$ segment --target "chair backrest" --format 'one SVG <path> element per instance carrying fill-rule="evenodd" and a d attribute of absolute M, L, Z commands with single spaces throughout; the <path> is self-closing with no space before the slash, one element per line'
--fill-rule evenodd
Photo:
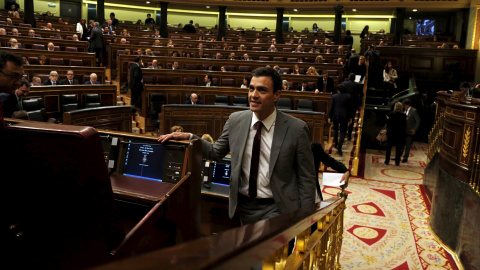
<path fill-rule="evenodd" d="M 257 46 L 253 46 L 251 50 L 256 51 L 260 51 L 263 49 L 261 47 Z"/>
<path fill-rule="evenodd" d="M 289 74 L 290 72 L 290 68 L 281 68 L 279 69 L 285 73 Z"/>
<path fill-rule="evenodd" d="M 283 50 L 285 52 L 291 52 L 293 49 L 292 48 L 284 47 Z"/>
<path fill-rule="evenodd" d="M 86 94 L 82 96 L 83 100 L 83 108 L 92 108 L 99 107 L 101 106 L 99 94 Z"/>
<path fill-rule="evenodd" d="M 326 71 L 329 75 L 330 76 L 338 76 L 339 74 L 338 70 L 326 70 Z"/>
<path fill-rule="evenodd" d="M 44 102 L 42 98 L 29 98 L 31 99 L 26 99 L 22 101 L 22 106 L 24 110 L 28 112 L 42 109 L 43 107 L 44 109 Z"/>
<path fill-rule="evenodd" d="M 46 122 L 47 118 L 45 109 L 43 107 L 42 109 L 31 111 L 28 112 L 28 119 L 34 121 L 42 122 Z"/>
<path fill-rule="evenodd" d="M 278 56 L 274 56 L 273 59 L 273 61 L 278 61 L 283 62 L 284 61 L 284 57 Z"/>
<path fill-rule="evenodd" d="M 156 80 L 155 76 L 143 76 L 143 83 L 146 84 L 153 84 L 157 81 Z"/>
<path fill-rule="evenodd" d="M 231 104 L 229 102 L 229 96 L 225 95 L 215 95 L 214 104 L 215 105 L 227 105 Z"/>
<path fill-rule="evenodd" d="M 161 111 L 163 103 L 164 104 L 166 104 L 166 99 L 164 94 L 156 93 L 151 93 L 149 97 L 149 111 L 150 119 L 151 123 L 155 123 L 156 124 L 159 122 L 158 115 Z"/>
<path fill-rule="evenodd" d="M 37 50 L 45 50 L 45 45 L 43 44 L 32 44 L 32 49 Z"/>
<path fill-rule="evenodd" d="M 297 109 L 297 110 L 304 111 L 313 111 L 313 100 L 302 99 L 298 100 Z"/>
<path fill-rule="evenodd" d="M 52 65 L 64 65 L 64 61 L 63 58 L 50 58 L 49 62 L 51 66 Z"/>
<path fill-rule="evenodd" d="M 162 52 L 158 51 L 152 51 L 152 53 L 156 56 L 161 56 L 162 54 Z"/>
<path fill-rule="evenodd" d="M 83 60 L 79 59 L 71 59 L 69 60 L 70 66 L 83 66 Z"/>
<path fill-rule="evenodd" d="M 28 56 L 30 57 L 27 57 L 29 64 L 38 64 L 38 57 Z"/>
<path fill-rule="evenodd" d="M 193 85 L 198 86 L 198 78 L 196 77 L 184 77 L 183 80 L 183 85 Z"/>
<path fill-rule="evenodd" d="M 235 72 L 236 68 L 235 66 L 225 66 L 225 69 L 228 71 Z"/>
<path fill-rule="evenodd" d="M 171 77 L 167 76 L 157 76 L 156 79 L 156 84 L 159 85 L 170 85 L 172 84 L 172 80 Z"/>
<path fill-rule="evenodd" d="M 56 45 L 54 47 L 54 51 L 60 51 L 60 46 Z"/>
<path fill-rule="evenodd" d="M 150 42 L 139 42 L 139 45 L 150 45 Z"/>
<path fill-rule="evenodd" d="M 296 58 L 287 58 L 287 62 L 296 62 L 299 60 Z"/>
<path fill-rule="evenodd" d="M 233 86 L 231 87 L 235 86 L 235 80 L 231 78 L 222 78 L 221 81 L 221 86 Z"/>
<path fill-rule="evenodd" d="M 185 66 L 185 69 L 188 70 L 197 70 L 201 69 L 199 67 L 199 65 L 195 64 L 188 64 L 188 62 Z"/>
<path fill-rule="evenodd" d="M 248 97 L 246 96 L 234 96 L 233 101 L 233 106 L 242 106 L 247 107 L 248 105 Z"/>
<path fill-rule="evenodd" d="M 250 66 L 239 66 L 238 68 L 238 72 L 250 72 Z"/>
<path fill-rule="evenodd" d="M 259 59 L 261 61 L 270 61 L 270 57 L 268 56 L 260 56 Z"/>
<path fill-rule="evenodd" d="M 291 99 L 292 98 L 287 98 L 283 97 L 285 98 L 279 98 L 276 104 L 277 109 L 285 109 L 289 110 L 293 109 L 293 103 Z"/>
<path fill-rule="evenodd" d="M 76 47 L 65 47 L 65 51 L 74 52 L 78 52 L 78 48 Z"/>

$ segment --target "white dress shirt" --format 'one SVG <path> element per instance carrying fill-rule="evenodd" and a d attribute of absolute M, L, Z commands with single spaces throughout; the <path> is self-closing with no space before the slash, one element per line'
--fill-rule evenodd
<path fill-rule="evenodd" d="M 262 121 L 263 123 L 260 147 L 259 168 L 257 182 L 257 198 L 273 198 L 273 196 L 270 185 L 269 170 L 271 147 L 272 146 L 275 123 L 277 113 L 276 109 L 272 114 Z M 252 152 L 253 140 L 256 133 L 256 124 L 259 120 L 252 111 L 252 119 L 249 133 L 243 155 L 242 164 L 242 172 L 240 176 L 239 188 L 239 192 L 244 195 L 248 196 L 249 178 L 250 169 Z"/>

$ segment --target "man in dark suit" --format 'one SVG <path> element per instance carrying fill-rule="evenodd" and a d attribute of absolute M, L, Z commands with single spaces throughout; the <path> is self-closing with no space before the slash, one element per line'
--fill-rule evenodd
<path fill-rule="evenodd" d="M 105 32 L 103 33 L 106 34 L 111 35 L 115 33 L 116 29 L 116 27 L 112 24 L 112 20 L 110 19 L 111 20 L 107 20 L 106 24 L 103 25 L 103 28 L 107 31 Z"/>
<path fill-rule="evenodd" d="M 315 93 L 324 92 L 330 92 L 330 93 L 334 92 L 335 88 L 333 79 L 329 77 L 329 75 L 327 71 L 323 71 L 322 76 L 317 79 L 317 87 L 315 91 Z"/>
<path fill-rule="evenodd" d="M 351 112 L 352 114 L 351 118 L 355 120 L 355 115 L 357 110 L 361 106 L 363 99 L 364 94 L 363 91 L 363 85 L 359 83 L 355 82 L 355 74 L 351 72 L 348 76 L 348 80 L 341 83 L 341 84 L 345 85 L 346 89 L 346 92 L 351 95 L 352 101 L 352 108 Z M 352 121 L 352 123 L 348 126 L 347 135 L 347 140 L 351 140 L 352 133 L 353 131 L 354 121 Z"/>
<path fill-rule="evenodd" d="M 95 73 L 91 73 L 90 76 L 90 80 L 85 82 L 84 84 L 88 84 L 92 85 L 96 84 L 100 84 L 102 83 L 97 80 L 97 75 Z"/>
<path fill-rule="evenodd" d="M 45 80 L 43 83 L 43 85 L 60 85 L 58 81 L 57 81 L 59 76 L 57 71 L 51 71 L 49 74 L 49 79 Z"/>
<path fill-rule="evenodd" d="M 201 100 L 199 100 L 198 95 L 196 93 L 192 93 L 190 96 L 190 99 L 185 102 L 185 104 L 189 104 L 194 105 L 198 104 L 200 104 L 198 105 L 203 104 Z"/>
<path fill-rule="evenodd" d="M 131 90 L 131 101 L 132 109 L 135 110 L 140 110 L 142 106 L 142 103 L 141 94 L 143 91 L 143 74 L 141 69 L 143 66 L 142 59 L 138 56 L 134 58 L 134 63 L 131 68 L 130 75 L 129 87 Z"/>
<path fill-rule="evenodd" d="M 406 128 L 405 150 L 402 162 L 408 162 L 408 159 L 411 146 L 413 142 L 413 136 L 415 135 L 419 128 L 420 124 L 420 118 L 418 113 L 416 109 L 411 106 L 411 104 L 412 104 L 410 99 L 405 99 L 403 102 L 404 107 L 406 116 L 407 117 Z"/>
<path fill-rule="evenodd" d="M 29 94 L 31 85 L 26 79 L 22 79 L 21 84 L 18 89 L 17 88 L 13 94 L 4 93 L 0 93 L 0 99 L 4 117 L 11 117 L 15 111 L 19 111 L 23 110 L 22 101 L 25 97 Z"/>
<path fill-rule="evenodd" d="M 23 64 L 23 59 L 19 56 L 6 51 L 0 51 L 0 92 L 2 93 L 13 94 L 16 89 L 20 86 L 22 77 L 24 73 Z M 0 137 L 6 129 L 3 115 L 3 111 L 0 104 Z"/>
<path fill-rule="evenodd" d="M 91 32 L 90 39 L 90 48 L 95 54 L 96 59 L 97 63 L 97 66 L 100 66 L 102 62 L 103 46 L 103 34 L 98 22 L 94 22 L 94 27 Z"/>
<path fill-rule="evenodd" d="M 282 85 L 281 76 L 272 68 L 262 67 L 253 71 L 248 98 L 251 109 L 232 113 L 224 127 L 222 135 L 213 144 L 201 139 L 203 147 L 203 155 L 209 160 L 220 160 L 230 152 L 232 166 L 230 183 L 229 206 L 229 216 L 232 217 L 238 211 L 242 224 L 246 224 L 303 208 L 308 211 L 314 211 L 317 176 L 315 170 L 308 126 L 304 121 L 276 110 L 275 105 L 280 96 Z M 182 139 L 199 138 L 188 133 L 172 133 L 158 137 L 158 141 L 163 143 L 170 139 Z"/>
<path fill-rule="evenodd" d="M 304 79 L 301 81 L 301 85 L 297 86 L 296 90 L 299 91 L 313 91 L 313 89 L 311 89 L 308 85 L 308 80 Z"/>
<path fill-rule="evenodd" d="M 212 74 L 207 74 L 206 76 L 205 74 L 204 82 L 204 86 L 208 87 L 212 86 L 216 86 L 215 81 L 214 83 Z"/>
<path fill-rule="evenodd" d="M 351 96 L 347 93 L 345 85 L 341 84 L 337 88 L 339 93 L 332 95 L 329 113 L 328 116 L 328 122 L 333 123 L 334 139 L 335 148 L 338 150 L 338 154 L 342 157 L 342 146 L 344 141 L 347 128 L 349 124 L 351 124 L 352 120 L 351 116 L 352 102 Z M 340 139 L 338 134 L 340 129 Z"/>
<path fill-rule="evenodd" d="M 73 70 L 68 70 L 66 76 L 67 74 L 67 78 L 59 81 L 59 84 L 62 85 L 74 85 L 79 84 L 78 80 L 76 79 L 74 79 L 74 74 Z"/>
<path fill-rule="evenodd" d="M 360 55 L 356 53 L 356 51 L 353 47 L 350 52 L 351 52 L 351 56 L 349 57 L 348 62 L 347 74 L 349 74 L 353 71 L 351 70 L 355 70 L 358 65 L 359 61 L 359 59 Z"/>
<path fill-rule="evenodd" d="M 193 24 L 193 20 L 190 20 L 188 25 L 187 23 L 183 28 L 183 30 L 187 32 L 188 33 L 196 33 L 196 30 L 194 25 Z"/>

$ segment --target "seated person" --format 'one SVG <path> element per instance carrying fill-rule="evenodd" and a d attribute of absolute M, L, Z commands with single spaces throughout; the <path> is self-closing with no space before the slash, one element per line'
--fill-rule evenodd
<path fill-rule="evenodd" d="M 56 71 L 51 71 L 49 75 L 49 79 L 45 80 L 43 83 L 43 85 L 55 85 L 60 84 L 57 82 L 59 75 L 58 77 L 58 72 Z"/>
<path fill-rule="evenodd" d="M 304 78 L 301 82 L 301 86 L 300 84 L 296 89 L 298 91 L 313 91 L 313 89 L 311 89 L 308 85 L 308 81 L 305 79 Z"/>
<path fill-rule="evenodd" d="M 67 74 L 67 78 L 59 81 L 59 84 L 62 85 L 74 85 L 79 84 L 78 80 L 76 79 L 74 79 L 74 74 L 73 70 L 68 70 L 66 76 Z"/>
<path fill-rule="evenodd" d="M 212 74 L 207 74 L 204 79 L 204 86 L 208 87 L 212 86 L 216 86 L 215 81 L 214 83 Z"/>
<path fill-rule="evenodd" d="M 95 73 L 91 73 L 90 76 L 90 80 L 85 82 L 84 84 L 102 84 L 98 81 L 97 80 L 97 75 Z"/>
<path fill-rule="evenodd" d="M 198 95 L 196 93 L 192 93 L 190 96 L 190 99 L 185 102 L 185 104 L 189 104 L 194 105 L 199 104 L 203 104 L 201 100 L 199 100 Z"/>

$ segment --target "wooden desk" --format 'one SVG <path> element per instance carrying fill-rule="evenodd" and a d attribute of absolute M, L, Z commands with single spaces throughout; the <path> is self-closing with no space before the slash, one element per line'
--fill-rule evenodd
<path fill-rule="evenodd" d="M 46 49 L 48 43 L 51 42 L 56 46 L 60 46 L 60 51 L 66 51 L 65 47 L 76 47 L 78 52 L 88 52 L 89 44 L 87 41 L 77 41 L 62 39 L 38 38 L 32 38 L 25 36 L 10 36 L 4 35 L 6 36 L 0 36 L 0 44 L 3 46 L 8 47 L 9 40 L 13 37 L 21 44 L 23 49 L 32 49 L 32 44 L 44 44 Z M 55 31 L 51 31 L 54 35 Z M 45 52 L 47 51 L 45 48 Z"/>
<path fill-rule="evenodd" d="M 62 123 L 68 125 L 72 125 L 91 126 L 97 129 L 125 132 L 132 132 L 132 111 L 131 106 L 106 106 L 102 107 L 81 109 L 63 113 L 63 119 Z"/>
<path fill-rule="evenodd" d="M 71 59 L 78 59 L 83 61 L 83 65 L 92 67 L 96 65 L 95 58 L 95 53 L 79 52 L 55 51 L 53 52 L 45 50 L 20 49 L 6 48 L 2 47 L 1 49 L 16 54 L 23 56 L 30 57 L 37 57 L 43 55 L 47 57 L 47 61 L 51 58 L 62 58 L 66 66 L 70 66 L 69 61 Z"/>
<path fill-rule="evenodd" d="M 39 74 L 48 75 L 52 71 L 57 71 L 59 75 L 58 81 L 66 78 L 66 74 L 68 70 L 71 70 L 75 73 L 74 78 L 78 80 L 81 85 L 85 82 L 84 76 L 90 76 L 91 73 L 95 73 L 97 76 L 97 80 L 103 84 L 105 83 L 105 67 L 77 66 L 72 66 L 64 65 L 60 66 L 56 65 L 27 65 L 23 67 L 29 81 L 35 76 Z"/>

